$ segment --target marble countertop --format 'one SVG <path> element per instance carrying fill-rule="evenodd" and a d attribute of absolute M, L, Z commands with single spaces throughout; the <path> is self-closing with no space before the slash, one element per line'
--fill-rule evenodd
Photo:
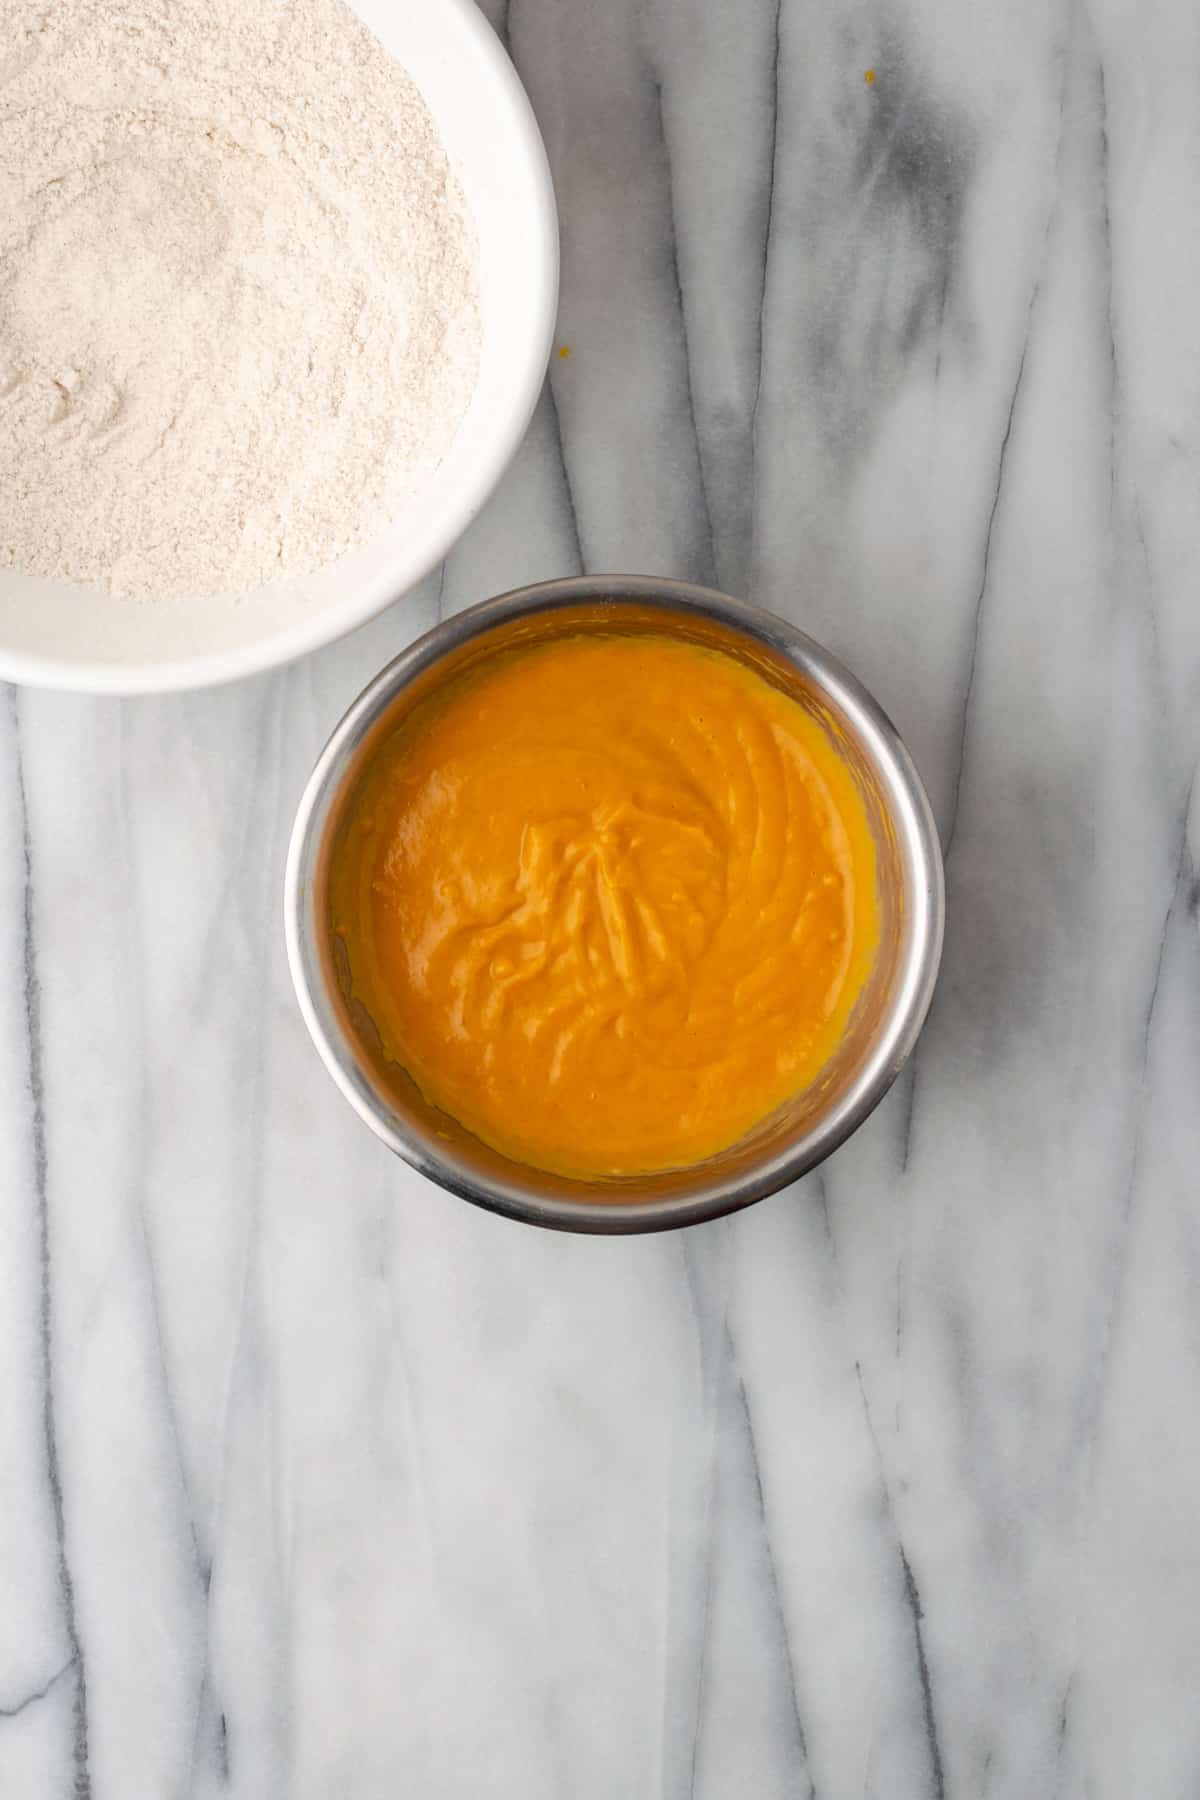
<path fill-rule="evenodd" d="M 4 1797 L 550 1800 L 991 1797 L 1168 1800 L 1200 1792 L 1200 636 L 1200 13 L 1182 0 L 847 0 L 492 0 L 545 131 L 560 196 L 564 258 L 559 353 L 527 443 L 495 499 L 435 578 L 355 638 L 271 678 L 198 695 L 121 703 L 6 691 L 0 698 L 0 1786 Z M 564 1239 L 472 1211 L 407 1173 L 356 1121 L 319 1066 L 293 1002 L 278 929 L 283 849 L 301 784 L 329 727 L 369 673 L 439 615 L 523 580 L 583 569 L 670 571 L 753 596 L 803 625 L 851 662 L 899 722 L 927 779 L 948 853 L 949 932 L 941 986 L 913 1067 L 865 1129 L 814 1178 L 733 1221 L 648 1240 Z"/>

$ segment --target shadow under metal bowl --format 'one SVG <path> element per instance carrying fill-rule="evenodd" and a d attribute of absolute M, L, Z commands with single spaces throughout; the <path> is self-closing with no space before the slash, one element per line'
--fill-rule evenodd
<path fill-rule="evenodd" d="M 505 594 L 454 616 L 412 645 L 369 685 L 337 726 L 309 781 L 298 809 L 286 868 L 285 921 L 289 962 L 305 1022 L 331 1075 L 363 1119 L 402 1158 L 452 1193 L 513 1218 L 556 1228 L 607 1233 L 646 1231 L 697 1223 L 736 1210 L 791 1183 L 826 1157 L 859 1125 L 884 1095 L 911 1051 L 928 1011 L 940 959 L 944 913 L 943 869 L 937 834 L 924 789 L 897 731 L 871 696 L 841 664 L 800 631 L 760 608 L 679 581 L 611 575 L 555 581 Z M 661 1173 L 584 1181 L 546 1172 L 505 1157 L 425 1100 L 406 1070 L 387 1058 L 367 1016 L 350 994 L 345 953 L 332 928 L 327 894 L 331 856 L 365 766 L 402 717 L 437 686 L 499 651 L 588 632 L 661 633 L 731 654 L 804 705 L 826 728 L 859 785 L 875 840 L 881 937 L 875 963 L 839 1046 L 819 1077 L 730 1148 L 694 1166 Z"/>

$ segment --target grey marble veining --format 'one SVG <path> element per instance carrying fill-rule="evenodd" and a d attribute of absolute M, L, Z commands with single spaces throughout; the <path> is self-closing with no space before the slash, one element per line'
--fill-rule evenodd
<path fill-rule="evenodd" d="M 500 492 L 434 578 L 353 639 L 275 676 L 210 694 L 120 703 L 8 692 L 0 708 L 0 1786 L 2 1797 L 490 1797 L 1173 1800 L 1200 1792 L 1200 550 L 1200 105 L 1200 14 L 1182 1 L 953 0 L 492 0 L 547 137 L 563 220 L 562 346 L 528 439 Z M 573 1241 L 476 1214 L 421 1183 L 364 1133 L 322 1072 L 294 1007 L 279 935 L 282 858 L 295 800 L 325 733 L 366 677 L 437 616 L 516 583 L 584 568 L 650 569 L 716 581 L 794 618 L 850 661 L 894 714 L 927 777 L 948 854 L 949 932 L 940 993 L 913 1066 L 866 1128 L 814 1178 L 736 1220 L 653 1241 Z"/>

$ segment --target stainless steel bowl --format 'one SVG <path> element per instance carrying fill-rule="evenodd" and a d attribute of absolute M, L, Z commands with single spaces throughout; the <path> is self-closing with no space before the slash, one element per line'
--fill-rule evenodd
<path fill-rule="evenodd" d="M 330 1074 L 366 1123 L 403 1159 L 451 1192 L 510 1217 L 555 1228 L 608 1233 L 648 1231 L 694 1223 L 736 1210 L 792 1182 L 830 1154 L 879 1103 L 912 1049 L 929 1007 L 941 953 L 944 912 L 943 868 L 936 830 L 922 784 L 895 728 L 871 696 L 840 663 L 790 624 L 754 606 L 679 581 L 610 575 L 553 581 L 500 596 L 452 617 L 405 650 L 364 691 L 337 726 L 309 781 L 298 809 L 286 869 L 285 922 L 290 966 L 304 1019 Z M 387 1059 L 368 1019 L 350 995 L 345 954 L 332 932 L 326 891 L 331 854 L 361 770 L 402 715 L 440 683 L 498 651 L 560 635 L 594 631 L 661 631 L 731 653 L 801 701 L 822 720 L 857 778 L 875 835 L 882 937 L 876 963 L 838 1050 L 819 1079 L 727 1151 L 689 1168 L 654 1175 L 585 1182 L 541 1171 L 504 1157 L 426 1101 L 404 1069 Z"/>

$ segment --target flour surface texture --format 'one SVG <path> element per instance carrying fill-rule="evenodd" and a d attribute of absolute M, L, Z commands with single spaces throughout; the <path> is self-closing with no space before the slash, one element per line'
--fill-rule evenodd
<path fill-rule="evenodd" d="M 447 449 L 475 387 L 480 334 L 476 250 L 472 222 L 429 113 L 411 79 L 340 0 L 0 0 L 0 564 L 144 599 L 247 593 L 274 579 L 314 572 L 371 535 L 427 480 Z"/>

